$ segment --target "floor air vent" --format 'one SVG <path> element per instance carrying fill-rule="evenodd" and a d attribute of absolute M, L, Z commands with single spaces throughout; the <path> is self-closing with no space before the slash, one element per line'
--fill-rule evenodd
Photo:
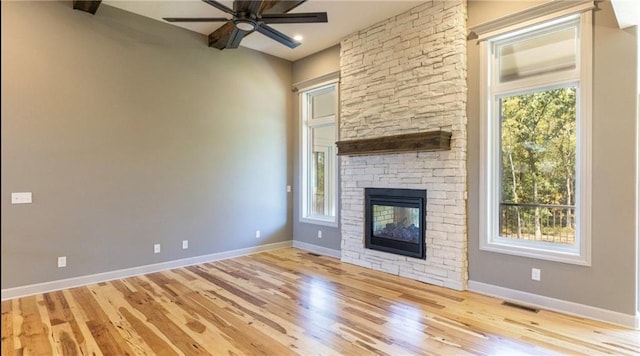
<path fill-rule="evenodd" d="M 523 310 L 535 313 L 539 313 L 539 309 L 532 307 L 515 303 L 506 301 L 504 301 L 503 300 L 502 305 L 520 309 Z"/>

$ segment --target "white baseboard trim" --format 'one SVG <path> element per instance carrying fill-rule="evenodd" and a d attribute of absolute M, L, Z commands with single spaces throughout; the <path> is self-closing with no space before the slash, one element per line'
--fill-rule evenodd
<path fill-rule="evenodd" d="M 337 259 L 341 259 L 341 251 L 315 245 L 299 241 L 293 240 L 293 247 L 296 248 L 308 251 L 319 254 L 337 258 Z"/>
<path fill-rule="evenodd" d="M 119 279 L 168 270 L 183 267 L 253 254 L 261 252 L 274 250 L 291 247 L 292 241 L 286 241 L 246 248 L 227 251 L 182 259 L 142 266 L 71 278 L 5 289 L 1 289 L 1 301 L 5 300 L 60 290 Z"/>
<path fill-rule="evenodd" d="M 636 315 L 630 315 L 586 305 L 538 295 L 470 280 L 468 283 L 468 290 L 477 293 L 515 302 L 519 302 L 527 305 L 571 315 L 601 321 L 626 327 L 636 329 L 640 329 L 640 316 Z"/>

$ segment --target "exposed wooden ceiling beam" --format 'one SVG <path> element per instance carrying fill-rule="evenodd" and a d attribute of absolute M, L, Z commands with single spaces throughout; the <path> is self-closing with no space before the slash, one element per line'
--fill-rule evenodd
<path fill-rule="evenodd" d="M 74 0 L 73 3 L 73 7 L 74 9 L 84 11 L 93 14 L 95 14 L 98 9 L 100 5 L 102 0 Z"/>

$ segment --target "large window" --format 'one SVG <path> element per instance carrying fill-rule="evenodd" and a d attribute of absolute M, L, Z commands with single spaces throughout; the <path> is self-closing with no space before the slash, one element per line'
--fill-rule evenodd
<path fill-rule="evenodd" d="M 338 103 L 337 96 L 337 83 L 330 83 L 302 91 L 300 95 L 301 100 L 302 140 L 302 172 L 301 217 L 303 221 L 336 226 L 337 181 L 336 132 L 336 123 Z"/>
<path fill-rule="evenodd" d="M 585 265 L 590 264 L 590 193 L 591 11 L 553 18 L 526 27 L 512 28 L 481 42 L 482 80 L 482 131 L 481 242 L 480 249 L 524 256 Z"/>

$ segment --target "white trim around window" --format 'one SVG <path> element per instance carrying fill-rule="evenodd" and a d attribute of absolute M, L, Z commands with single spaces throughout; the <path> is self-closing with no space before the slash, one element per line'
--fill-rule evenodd
<path fill-rule="evenodd" d="M 574 264 L 590 266 L 591 261 L 591 143 L 592 83 L 591 79 L 592 65 L 592 13 L 587 6 L 582 6 L 577 13 L 568 14 L 566 9 L 561 10 L 564 17 L 559 17 L 553 14 L 546 14 L 536 22 L 527 22 L 526 26 L 518 27 L 514 25 L 503 31 L 492 29 L 491 36 L 481 36 L 480 45 L 480 110 L 481 116 L 480 235 L 480 246 L 481 250 Z M 576 88 L 576 114 L 575 201 L 575 243 L 565 245 L 549 242 L 501 237 L 498 226 L 500 217 L 499 207 L 501 203 L 501 121 L 499 103 L 501 98 L 567 87 Z M 530 33 L 532 39 L 550 32 L 554 28 L 575 28 L 578 35 L 575 67 L 557 70 L 501 81 L 498 77 L 496 46 L 506 43 L 515 38 L 527 40 Z"/>
<path fill-rule="evenodd" d="M 337 149 L 335 144 L 337 140 L 338 110 L 338 102 L 339 84 L 337 75 L 333 75 L 329 78 L 323 77 L 324 81 L 314 81 L 311 85 L 298 87 L 300 108 L 300 222 L 334 227 L 338 227 L 338 168 Z M 335 95 L 332 113 L 327 115 L 314 116 L 313 97 L 331 92 Z M 317 180 L 318 172 L 313 172 L 313 164 L 314 154 L 322 155 L 323 165 L 322 187 L 323 187 L 322 201 L 314 196 L 318 184 Z M 325 134 L 313 137 L 314 132 Z M 328 133 L 329 128 L 332 132 Z"/>

